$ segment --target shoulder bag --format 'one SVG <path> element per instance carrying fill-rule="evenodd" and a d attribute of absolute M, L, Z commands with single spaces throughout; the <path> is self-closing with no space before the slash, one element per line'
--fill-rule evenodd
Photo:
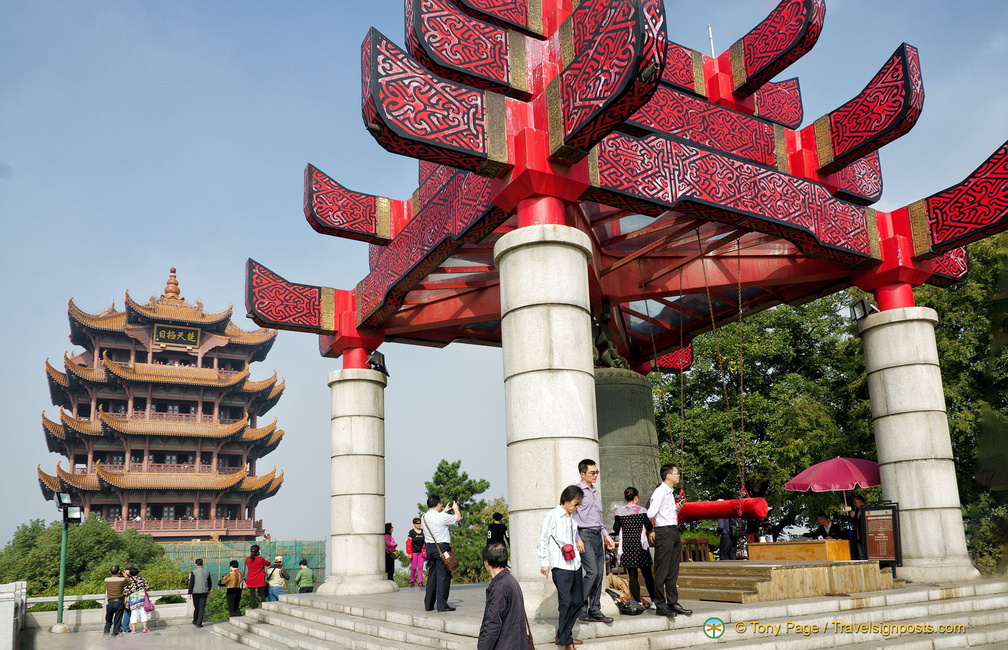
<path fill-rule="evenodd" d="M 144 593 L 144 598 L 143 607 L 144 611 L 149 613 L 155 610 L 155 605 L 150 599 L 146 589 Z"/>
<path fill-rule="evenodd" d="M 449 550 L 440 552 L 442 560 L 449 574 L 459 567 L 459 562 L 456 556 Z M 426 518 L 424 516 L 423 521 L 425 526 L 433 541 L 434 540 L 434 536 L 426 522 Z M 440 545 L 435 542 L 435 543 L 440 551 Z"/>

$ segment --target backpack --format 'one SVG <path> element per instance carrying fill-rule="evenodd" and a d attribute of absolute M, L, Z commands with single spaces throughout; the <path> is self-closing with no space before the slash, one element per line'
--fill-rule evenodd
<path fill-rule="evenodd" d="M 747 532 L 747 525 L 745 520 L 741 518 L 734 518 L 729 521 L 729 535 L 734 539 L 739 539 L 745 536 Z"/>

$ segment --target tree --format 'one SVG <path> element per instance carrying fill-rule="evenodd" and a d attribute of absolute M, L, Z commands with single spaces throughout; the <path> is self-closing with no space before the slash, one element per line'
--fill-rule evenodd
<path fill-rule="evenodd" d="M 441 459 L 430 482 L 425 482 L 425 488 L 428 495 L 437 495 L 447 507 L 453 500 L 458 502 L 463 519 L 451 531 L 451 546 L 459 561 L 459 566 L 453 573 L 453 581 L 459 583 L 483 582 L 489 578 L 484 569 L 482 558 L 482 550 L 485 545 L 486 527 L 487 522 L 483 517 L 487 508 L 486 500 L 474 500 L 476 496 L 486 491 L 490 486 L 490 482 L 483 479 L 470 479 L 466 472 L 460 472 L 461 460 L 451 463 Z M 428 510 L 426 503 L 418 504 L 419 514 L 423 515 Z"/>
<path fill-rule="evenodd" d="M 164 557 L 164 549 L 148 535 L 140 534 L 131 529 L 118 534 L 106 523 L 95 515 L 79 525 L 71 525 L 68 531 L 66 575 L 67 594 L 100 593 L 104 591 L 103 581 L 112 565 L 131 563 L 140 568 L 153 589 L 176 589 L 181 587 L 186 574 L 177 568 L 173 562 Z M 43 520 L 34 520 L 17 529 L 12 539 L 0 553 L 0 582 L 27 581 L 29 596 L 55 595 L 58 589 L 62 522 L 53 522 L 47 526 Z"/>

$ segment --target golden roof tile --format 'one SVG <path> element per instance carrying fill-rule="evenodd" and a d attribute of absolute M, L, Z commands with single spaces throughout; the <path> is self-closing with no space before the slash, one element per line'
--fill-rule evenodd
<path fill-rule="evenodd" d="M 79 365 L 70 359 L 65 352 L 64 357 L 65 368 L 68 374 L 88 382 L 95 383 L 107 383 L 108 377 L 105 368 L 93 368 Z"/>
<path fill-rule="evenodd" d="M 275 478 L 276 467 L 268 474 L 256 477 L 249 476 L 244 479 L 238 489 L 243 492 L 247 492 L 258 491 L 269 486 Z"/>
<path fill-rule="evenodd" d="M 47 499 L 51 499 L 54 494 L 59 491 L 60 487 L 59 481 L 57 477 L 49 475 L 41 470 L 41 465 L 37 466 L 38 479 L 43 492 Z"/>
<path fill-rule="evenodd" d="M 224 334 L 230 339 L 231 343 L 242 345 L 258 345 L 274 340 L 278 334 L 278 330 L 266 328 L 261 328 L 251 331 L 246 331 L 241 329 L 232 322 L 229 322 L 225 329 Z"/>
<path fill-rule="evenodd" d="M 112 307 L 98 314 L 90 314 L 82 310 L 70 299 L 68 303 L 68 314 L 71 320 L 86 328 L 104 331 L 121 332 L 126 324 L 126 313 L 117 311 Z"/>
<path fill-rule="evenodd" d="M 68 413 L 61 410 L 60 415 L 60 419 L 66 433 L 72 431 L 78 434 L 90 436 L 103 436 L 103 432 L 102 423 L 98 420 L 91 420 L 76 418 Z"/>
<path fill-rule="evenodd" d="M 276 430 L 277 421 L 275 418 L 272 423 L 264 427 L 246 429 L 240 439 L 243 442 L 253 442 L 269 438 Z"/>
<path fill-rule="evenodd" d="M 202 302 L 197 301 L 195 305 L 191 305 L 182 298 L 171 295 L 164 295 L 160 298 L 151 297 L 146 305 L 138 303 L 132 299 L 127 290 L 125 298 L 127 310 L 154 321 L 167 321 L 205 326 L 214 325 L 230 319 L 233 312 L 233 304 L 221 312 L 210 314 L 205 313 Z"/>
<path fill-rule="evenodd" d="M 140 435 L 184 437 L 198 437 L 216 439 L 223 439 L 240 435 L 246 430 L 248 423 L 248 416 L 231 424 L 163 421 L 159 420 L 144 420 L 107 413 L 99 410 L 99 421 L 107 429 L 125 434 Z"/>
<path fill-rule="evenodd" d="M 112 374 L 126 381 L 220 387 L 231 387 L 246 381 L 250 371 L 246 368 L 240 372 L 229 373 L 210 368 L 201 368 L 141 363 L 137 362 L 127 366 L 120 365 L 103 357 L 102 362 L 104 367 Z"/>
<path fill-rule="evenodd" d="M 276 381 L 277 377 L 276 370 L 271 377 L 261 380 L 246 380 L 240 390 L 247 393 L 252 393 L 264 391 L 272 388 Z"/>
<path fill-rule="evenodd" d="M 279 489 L 284 481 L 284 474 L 285 473 L 281 472 L 280 476 L 275 477 L 271 482 L 268 488 L 262 493 L 261 498 L 267 498 L 273 496 Z"/>
<path fill-rule="evenodd" d="M 46 435 L 55 437 L 62 441 L 66 441 L 66 435 L 62 424 L 48 419 L 43 411 L 42 416 L 42 423 L 44 431 Z"/>
<path fill-rule="evenodd" d="M 57 475 L 61 487 L 61 491 L 67 491 L 68 487 L 86 491 L 98 491 L 100 488 L 98 479 L 95 474 L 76 474 L 67 472 L 62 469 L 59 461 L 57 464 Z"/>
<path fill-rule="evenodd" d="M 46 360 L 46 372 L 51 381 L 64 388 L 69 388 L 69 383 L 65 374 L 54 368 L 50 363 L 48 357 Z"/>
<path fill-rule="evenodd" d="M 244 469 L 231 474 L 200 474 L 166 473 L 114 472 L 102 467 L 100 463 L 96 463 L 95 477 L 103 485 L 107 485 L 119 489 L 134 489 L 138 490 L 161 489 L 190 490 L 225 490 L 233 488 L 248 477 Z"/>

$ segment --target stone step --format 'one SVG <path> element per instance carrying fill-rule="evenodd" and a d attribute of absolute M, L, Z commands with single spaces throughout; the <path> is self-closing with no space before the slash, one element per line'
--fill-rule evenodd
<path fill-rule="evenodd" d="M 289 650 L 291 646 L 277 644 L 248 630 L 248 626 L 230 622 L 226 622 L 214 624 L 212 628 L 215 634 L 219 634 L 232 641 L 260 650 Z M 231 620 L 235 620 L 240 617 L 235 617 Z"/>
<path fill-rule="evenodd" d="M 257 622 L 278 627 L 284 630 L 327 643 L 336 643 L 349 648 L 368 650 L 375 648 L 416 646 L 420 647 L 441 648 L 445 650 L 461 650 L 468 645 L 461 636 L 376 619 L 329 612 L 313 611 L 310 618 L 299 615 L 305 612 L 300 608 L 282 603 L 270 603 L 268 608 L 265 603 L 263 609 L 255 610 L 253 616 Z M 315 650 L 303 644 L 299 647 Z M 331 646 L 320 644 L 319 649 Z"/>

